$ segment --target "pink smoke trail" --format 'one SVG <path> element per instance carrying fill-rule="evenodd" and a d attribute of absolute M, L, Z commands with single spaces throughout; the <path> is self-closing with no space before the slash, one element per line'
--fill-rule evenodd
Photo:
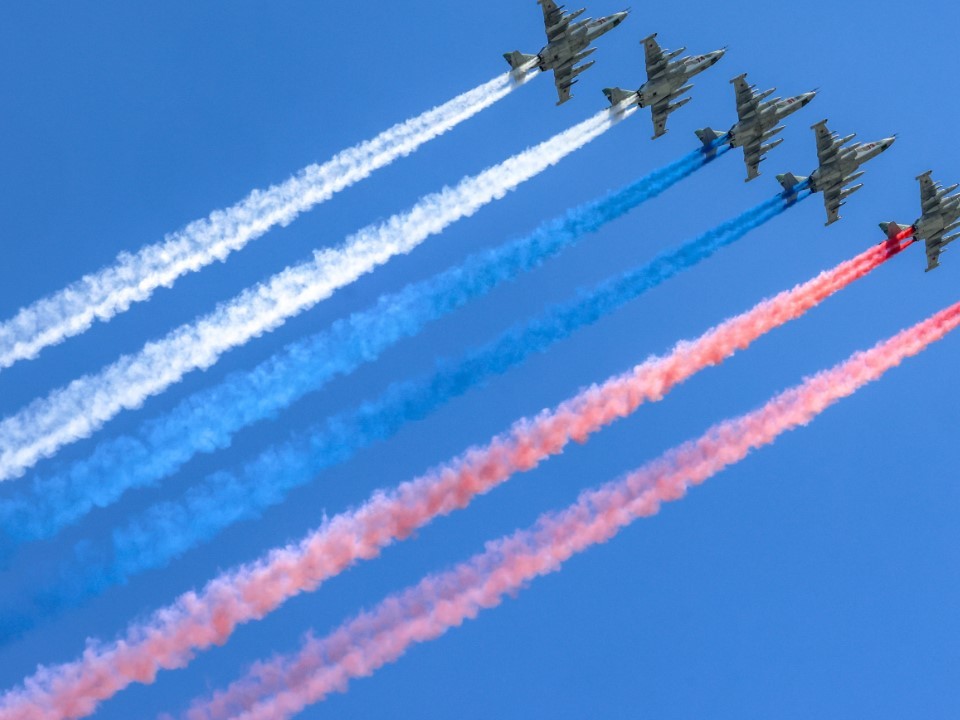
<path fill-rule="evenodd" d="M 185 667 L 198 651 L 225 643 L 237 626 L 264 617 L 292 596 L 312 590 L 358 561 L 377 557 L 382 549 L 440 516 L 466 507 L 472 499 L 506 481 L 513 473 L 533 469 L 543 460 L 562 451 L 571 439 L 581 442 L 605 426 L 634 412 L 644 401 L 660 400 L 671 388 L 704 367 L 716 364 L 768 331 L 800 315 L 905 248 L 879 245 L 806 283 L 787 291 L 720 325 L 697 340 L 678 344 L 672 353 L 662 358 L 653 358 L 625 374 L 588 389 L 553 410 L 520 422 L 485 446 L 471 449 L 449 464 L 389 492 L 378 493 L 359 509 L 338 515 L 301 541 L 212 580 L 200 593 L 188 592 L 147 622 L 130 628 L 123 640 L 105 646 L 91 645 L 80 660 L 39 671 L 18 688 L 0 698 L 0 720 L 58 720 L 88 716 L 101 703 L 132 683 L 153 683 L 158 670 Z"/>
<path fill-rule="evenodd" d="M 351 679 L 367 676 L 382 666 L 399 658 L 411 645 L 436 638 L 488 608 L 497 607 L 508 594 L 515 593 L 538 576 L 557 571 L 566 560 L 596 544 L 606 542 L 634 520 L 656 514 L 662 503 L 682 499 L 691 485 L 697 485 L 790 430 L 809 423 L 826 408 L 899 365 L 960 325 L 960 302 L 921 323 L 775 397 L 759 410 L 715 426 L 699 439 L 684 444 L 624 478 L 582 494 L 577 502 L 562 512 L 543 515 L 533 527 L 489 544 L 483 553 L 445 573 L 429 576 L 412 588 L 387 598 L 380 605 L 348 622 L 322 640 L 309 637 L 298 654 L 255 665 L 245 677 L 205 703 L 195 703 L 186 716 L 191 720 L 207 720 L 229 717 L 244 720 L 275 720 L 289 717 L 334 692 L 344 692 Z"/>

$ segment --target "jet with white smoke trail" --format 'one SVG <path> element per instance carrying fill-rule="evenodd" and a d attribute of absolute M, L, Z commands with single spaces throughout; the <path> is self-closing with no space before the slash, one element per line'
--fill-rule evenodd
<path fill-rule="evenodd" d="M 285 226 L 304 212 L 446 132 L 508 95 L 513 89 L 525 83 L 533 75 L 508 72 L 421 115 L 395 125 L 378 136 L 339 153 L 326 163 L 309 165 L 288 181 L 263 190 L 256 190 L 230 209 L 219 210 L 166 237 L 161 243 L 146 246 L 134 254 L 121 253 L 113 265 L 86 276 L 67 287 L 20 310 L 16 316 L 0 324 L 0 371 L 20 360 L 36 357 L 44 348 L 86 331 L 96 321 L 107 321 L 136 303 L 147 300 L 158 287 L 170 287 L 178 277 L 223 260 L 275 226 Z"/>

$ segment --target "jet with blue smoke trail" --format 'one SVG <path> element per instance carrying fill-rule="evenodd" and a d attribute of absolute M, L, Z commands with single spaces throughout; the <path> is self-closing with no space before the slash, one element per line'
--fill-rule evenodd
<path fill-rule="evenodd" d="M 31 488 L 0 502 L 0 533 L 11 545 L 51 537 L 95 508 L 114 504 L 127 490 L 154 484 L 172 474 L 198 453 L 213 453 L 230 445 L 237 431 L 271 417 L 309 393 L 317 391 L 337 375 L 347 375 L 360 365 L 372 361 L 401 340 L 416 334 L 429 323 L 492 291 L 495 287 L 537 267 L 591 233 L 669 189 L 727 150 L 719 147 L 708 152 L 698 149 L 618 190 L 568 211 L 566 215 L 544 222 L 530 234 L 499 247 L 473 255 L 463 263 L 422 282 L 411 284 L 397 293 L 382 296 L 372 308 L 335 322 L 329 330 L 293 343 L 251 371 L 232 374 L 216 386 L 199 391 L 162 416 L 144 423 L 137 433 L 101 442 L 91 456 L 47 477 L 33 477 Z"/>
<path fill-rule="evenodd" d="M 810 177 L 798 177 L 790 173 L 778 175 L 777 179 L 788 193 L 800 189 L 823 193 L 827 216 L 827 227 L 840 219 L 839 211 L 849 196 L 862 189 L 863 184 L 846 187 L 864 174 L 859 168 L 891 147 L 896 140 L 896 136 L 869 143 L 856 143 L 843 147 L 857 136 L 852 134 L 842 138 L 828 129 L 826 119 L 812 126 L 816 136 L 819 167 Z"/>
<path fill-rule="evenodd" d="M 471 352 L 457 362 L 440 361 L 431 377 L 393 384 L 378 400 L 366 403 L 355 411 L 334 417 L 265 452 L 235 473 L 221 471 L 194 485 L 178 502 L 161 502 L 113 533 L 111 551 L 86 546 L 79 548 L 77 557 L 64 567 L 62 584 L 55 592 L 72 602 L 152 568 L 162 567 L 195 546 L 208 541 L 234 522 L 259 518 L 266 508 L 279 504 L 290 491 L 315 479 L 321 470 L 350 460 L 359 450 L 393 435 L 408 422 L 423 419 L 436 409 L 487 380 L 518 365 L 532 355 L 541 352 L 706 259 L 787 210 L 793 203 L 782 193 L 674 249 L 660 253 L 654 260 L 597 286 L 589 292 L 580 291 L 572 301 L 551 307 L 542 315 L 522 325 L 513 326 L 493 342 Z M 809 191 L 800 191 L 798 200 L 809 196 Z M 56 605 L 46 594 L 43 602 Z"/>
<path fill-rule="evenodd" d="M 213 212 L 208 218 L 193 222 L 158 243 L 143 247 L 135 253 L 123 252 L 112 265 L 87 275 L 67 287 L 20 310 L 15 317 L 0 323 L 0 370 L 38 355 L 44 348 L 86 331 L 95 322 L 105 322 L 139 302 L 147 300 L 157 288 L 172 285 L 179 277 L 225 259 L 274 227 L 288 225 L 298 216 L 396 160 L 417 150 L 421 145 L 449 131 L 526 83 L 533 76 L 518 72 L 504 74 L 429 111 L 394 126 L 373 138 L 339 153 L 324 164 L 311 164 L 284 183 L 253 192 L 233 207 Z"/>
<path fill-rule="evenodd" d="M 759 166 L 767 152 L 782 144 L 783 139 L 772 139 L 786 128 L 780 122 L 810 103 L 818 92 L 813 91 L 785 99 L 778 98 L 765 100 L 777 90 L 773 88 L 762 92 L 746 82 L 746 73 L 731 80 L 736 90 L 738 122 L 725 134 L 709 128 L 697 130 L 696 134 L 707 147 L 722 139 L 726 139 L 732 147 L 742 147 L 747 168 L 747 182 L 760 176 Z"/>

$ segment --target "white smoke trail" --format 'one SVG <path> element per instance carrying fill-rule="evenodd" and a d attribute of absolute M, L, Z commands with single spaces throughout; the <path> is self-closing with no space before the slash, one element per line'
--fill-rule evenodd
<path fill-rule="evenodd" d="M 255 190 L 237 205 L 192 223 L 157 244 L 146 246 L 135 254 L 121 253 L 114 263 L 25 308 L 10 320 L 0 323 L 0 370 L 20 360 L 35 358 L 44 348 L 86 331 L 96 320 L 107 321 L 137 302 L 146 301 L 159 286 L 171 286 L 179 276 L 196 271 L 239 250 L 277 225 L 286 226 L 302 213 L 444 133 L 498 101 L 534 75 L 518 76 L 509 72 L 419 116 L 393 126 L 376 137 L 344 151 L 322 165 L 312 164 L 287 181 L 264 190 Z"/>
<path fill-rule="evenodd" d="M 407 212 L 361 230 L 337 248 L 315 251 L 313 260 L 285 270 L 264 283 L 254 286 L 194 323 L 179 327 L 162 339 L 147 344 L 138 354 L 123 357 L 97 374 L 85 376 L 28 405 L 17 414 L 0 421 L 0 481 L 23 474 L 24 470 L 68 443 L 89 435 L 122 410 L 133 408 L 181 379 L 186 372 L 212 366 L 222 353 L 282 324 L 285 320 L 309 308 L 396 255 L 410 252 L 428 237 L 476 211 L 551 166 L 606 131 L 627 115 L 604 110 L 586 121 L 475 176 L 465 178 L 457 186 L 426 196 Z"/>

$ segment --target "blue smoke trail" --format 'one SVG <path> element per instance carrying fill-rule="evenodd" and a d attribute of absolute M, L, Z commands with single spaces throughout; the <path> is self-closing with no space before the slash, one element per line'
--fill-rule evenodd
<path fill-rule="evenodd" d="M 124 436 L 100 443 L 91 456 L 49 477 L 33 479 L 30 489 L 0 502 L 0 521 L 8 546 L 51 537 L 95 508 L 109 506 L 129 489 L 151 485 L 174 473 L 197 453 L 211 453 L 229 446 L 235 433 L 252 424 L 270 417 L 340 374 L 349 374 L 361 364 L 372 361 L 394 344 L 419 332 L 424 326 L 493 290 L 496 286 L 538 266 L 591 233 L 673 186 L 730 149 L 726 146 L 697 150 L 617 191 L 568 211 L 565 215 L 543 223 L 529 235 L 488 251 L 472 255 L 461 265 L 393 294 L 382 296 L 374 307 L 334 323 L 328 331 L 292 344 L 250 372 L 232 374 L 220 384 L 189 397 L 164 416 L 144 423 L 135 436 Z"/>
<path fill-rule="evenodd" d="M 235 522 L 259 517 L 267 507 L 280 503 L 289 491 L 312 480 L 323 469 L 345 461 L 370 443 L 388 438 L 408 422 L 421 419 L 446 402 L 495 375 L 501 373 L 613 311 L 683 271 L 690 268 L 779 215 L 809 192 L 789 197 L 780 194 L 671 251 L 664 252 L 645 265 L 603 283 L 588 292 L 581 291 L 571 302 L 555 306 L 529 323 L 513 326 L 495 341 L 470 353 L 458 363 L 440 362 L 432 377 L 392 385 L 379 400 L 364 404 L 358 411 L 332 418 L 297 435 L 295 439 L 267 451 L 236 473 L 218 472 L 189 490 L 180 502 L 165 502 L 154 506 L 124 528 L 113 531 L 111 560 L 97 562 L 83 571 L 82 587 L 90 593 L 146 570 L 162 566 Z"/>

